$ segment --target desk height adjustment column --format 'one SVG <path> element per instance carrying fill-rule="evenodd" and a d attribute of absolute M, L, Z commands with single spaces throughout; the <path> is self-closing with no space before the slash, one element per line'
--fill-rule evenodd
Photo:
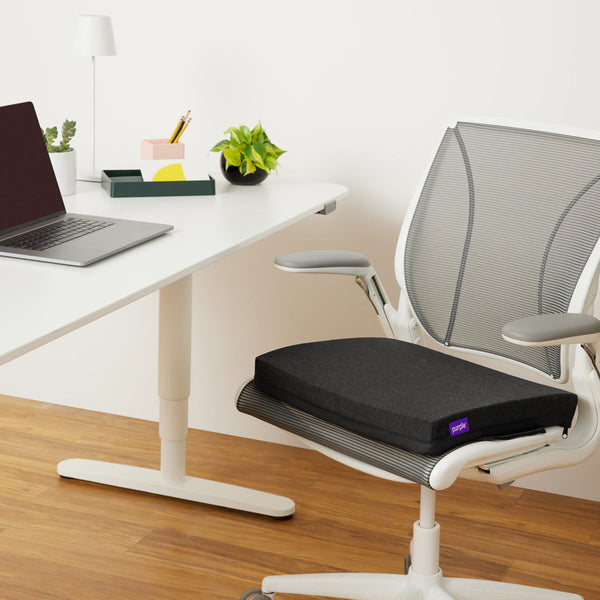
<path fill-rule="evenodd" d="M 236 509 L 259 513 L 281 518 L 291 516 L 295 508 L 294 502 L 287 498 L 237 486 L 199 478 L 186 476 L 186 441 L 188 429 L 188 399 L 190 394 L 192 309 L 192 276 L 190 275 L 160 289 L 159 311 L 158 392 L 160 400 L 159 433 L 161 440 L 161 494 Z"/>
<path fill-rule="evenodd" d="M 160 290 L 159 327 L 158 392 L 160 400 L 159 433 L 161 440 L 161 474 L 166 482 L 182 483 L 185 479 L 186 451 L 186 441 L 188 429 L 188 400 L 190 393 L 191 353 L 192 276 L 190 275 Z"/>

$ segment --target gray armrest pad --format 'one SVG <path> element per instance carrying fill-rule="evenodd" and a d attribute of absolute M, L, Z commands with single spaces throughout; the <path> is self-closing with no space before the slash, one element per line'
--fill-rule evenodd
<path fill-rule="evenodd" d="M 595 341 L 600 339 L 600 321 L 591 315 L 574 313 L 563 313 L 561 314 L 551 314 L 528 317 L 511 322 L 503 327 L 502 335 L 506 340 L 519 345 L 536 346 L 556 345 L 570 343 L 581 343 Z"/>
<path fill-rule="evenodd" d="M 337 268 L 365 268 L 371 266 L 370 261 L 363 255 L 355 252 L 345 251 L 318 251 L 306 251 L 291 253 L 279 256 L 275 260 L 275 264 L 280 267 L 291 269 L 314 269 Z"/>

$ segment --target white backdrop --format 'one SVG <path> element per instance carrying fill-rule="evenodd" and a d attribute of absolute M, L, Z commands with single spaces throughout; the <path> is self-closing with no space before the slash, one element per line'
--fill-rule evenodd
<path fill-rule="evenodd" d="M 272 0 L 203 2 L 196 0 L 74 0 L 2 2 L 0 25 L 1 78 L 0 104 L 33 99 L 43 127 L 61 123 L 64 118 L 77 119 L 79 129 L 74 142 L 82 167 L 91 162 L 91 60 L 70 53 L 76 14 L 111 14 L 119 55 L 97 58 L 97 162 L 101 168 L 125 168 L 138 166 L 139 139 L 169 136 L 179 115 L 191 108 L 193 120 L 185 135 L 188 156 L 202 158 L 229 125 L 253 125 L 260 119 L 273 141 L 289 152 L 282 157 L 279 177 L 332 181 L 349 186 L 352 195 L 329 217 L 316 216 L 203 270 L 195 277 L 193 386 L 190 422 L 193 427 L 287 443 L 292 438 L 234 411 L 234 395 L 240 384 L 251 376 L 254 355 L 281 345 L 334 336 L 381 335 L 374 313 L 351 279 L 281 273 L 271 265 L 274 255 L 304 248 L 352 249 L 369 255 L 395 302 L 399 292 L 393 278 L 393 253 L 402 217 L 427 160 L 445 125 L 458 116 L 486 115 L 600 129 L 597 24 L 600 20 L 600 5 L 592 0 L 371 0 Z M 156 299 L 154 295 L 0 368 L 0 389 L 3 393 L 148 419 L 156 419 Z M 580 467 L 521 480 L 520 485 L 600 500 L 600 456 L 596 456 Z"/>

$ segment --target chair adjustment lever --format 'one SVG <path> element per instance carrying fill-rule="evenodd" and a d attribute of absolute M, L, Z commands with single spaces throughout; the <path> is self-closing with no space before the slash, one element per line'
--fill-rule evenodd
<path fill-rule="evenodd" d="M 369 292 L 368 286 L 361 277 L 357 276 L 354 279 L 355 283 L 363 290 L 368 299 L 375 311 L 378 316 L 381 315 Z"/>
<path fill-rule="evenodd" d="M 580 345 L 586 353 L 590 359 L 593 367 L 597 374 L 600 376 L 600 372 L 598 368 L 597 357 L 596 353 L 594 349 L 590 344 L 585 343 Z"/>

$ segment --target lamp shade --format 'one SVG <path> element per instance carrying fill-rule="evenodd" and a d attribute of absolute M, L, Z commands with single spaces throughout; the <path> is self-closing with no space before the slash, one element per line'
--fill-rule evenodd
<path fill-rule="evenodd" d="M 104 56 L 117 55 L 111 20 L 110 16 L 100 15 L 78 15 L 76 23 L 74 41 L 73 52 L 78 55 L 99 56 Z"/>

